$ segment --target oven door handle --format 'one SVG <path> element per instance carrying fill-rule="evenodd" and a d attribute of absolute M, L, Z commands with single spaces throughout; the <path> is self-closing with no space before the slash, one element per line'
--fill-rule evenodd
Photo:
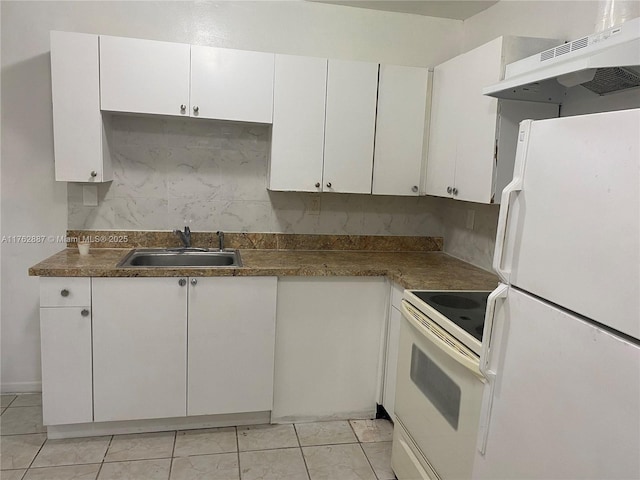
<path fill-rule="evenodd" d="M 484 382 L 484 377 L 481 372 L 479 366 L 479 361 L 469 354 L 467 354 L 446 341 L 437 334 L 422 323 L 421 319 L 426 322 L 433 325 L 434 324 L 423 316 L 420 312 L 415 309 L 405 301 L 402 301 L 402 309 L 403 317 L 422 335 L 429 340 L 455 361 L 468 369 Z M 436 326 L 434 330 L 439 331 L 443 329 Z M 443 335 L 450 336 L 444 332 Z"/>

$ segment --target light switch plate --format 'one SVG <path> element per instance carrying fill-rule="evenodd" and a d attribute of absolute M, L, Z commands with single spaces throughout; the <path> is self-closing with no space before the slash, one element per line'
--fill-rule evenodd
<path fill-rule="evenodd" d="M 98 206 L 98 185 L 83 185 L 83 206 Z"/>

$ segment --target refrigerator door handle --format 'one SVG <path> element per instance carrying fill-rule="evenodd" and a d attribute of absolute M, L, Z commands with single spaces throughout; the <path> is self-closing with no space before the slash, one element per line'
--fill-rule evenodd
<path fill-rule="evenodd" d="M 487 307 L 479 369 L 488 382 L 484 386 L 481 413 L 480 411 L 479 432 L 478 449 L 481 455 L 485 454 L 494 393 L 496 373 L 490 369 L 491 346 L 493 338 L 493 332 L 496 302 L 500 299 L 506 299 L 509 286 L 501 283 L 489 296 L 487 300 Z"/>
<path fill-rule="evenodd" d="M 493 325 L 495 313 L 495 307 L 498 300 L 506 298 L 508 290 L 508 285 L 500 283 L 496 289 L 490 293 L 487 299 L 487 307 L 484 324 L 483 339 L 480 356 L 480 363 L 479 367 L 482 374 L 486 376 L 489 372 L 491 349 L 491 345 L 493 337 Z"/>
<path fill-rule="evenodd" d="M 481 410 L 480 414 L 479 429 L 478 450 L 481 455 L 485 455 L 488 438 L 489 428 L 495 385 L 495 373 L 491 372 L 485 374 L 487 382 L 484 387 Z"/>
<path fill-rule="evenodd" d="M 502 281 L 508 284 L 511 271 L 510 267 L 504 267 L 504 258 L 505 242 L 512 194 L 521 191 L 523 187 L 523 178 L 528 146 L 530 128 L 532 120 L 523 120 L 520 124 L 514 169 L 514 173 L 512 181 L 505 187 L 501 195 L 501 201 L 497 229 L 493 266 Z"/>

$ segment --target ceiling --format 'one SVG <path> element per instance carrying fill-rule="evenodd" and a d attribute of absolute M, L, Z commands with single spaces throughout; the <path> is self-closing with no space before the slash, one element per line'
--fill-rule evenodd
<path fill-rule="evenodd" d="M 415 14 L 419 15 L 464 20 L 486 9 L 498 1 L 474 0 L 354 0 L 350 1 L 330 0 L 310 0 L 316 2 L 379 10 L 402 13 Z"/>

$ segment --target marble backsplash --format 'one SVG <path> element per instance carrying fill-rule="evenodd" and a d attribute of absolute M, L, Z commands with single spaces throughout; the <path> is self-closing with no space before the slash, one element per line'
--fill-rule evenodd
<path fill-rule="evenodd" d="M 499 210 L 499 205 L 486 205 L 441 198 L 438 210 L 441 212 L 444 229 L 444 251 L 450 255 L 489 271 L 493 271 L 492 267 Z M 466 222 L 469 211 L 473 211 L 474 219 L 474 228 L 467 228 Z"/>
<path fill-rule="evenodd" d="M 229 249 L 258 250 L 357 251 L 394 252 L 438 252 L 443 250 L 443 237 L 415 236 L 349 235 L 320 235 L 246 232 L 242 233 L 228 232 L 224 236 L 224 247 Z M 91 248 L 172 248 L 184 246 L 176 234 L 170 231 L 149 231 L 77 230 L 67 230 L 68 242 L 66 247 L 75 248 L 79 240 L 88 240 L 91 244 Z M 191 247 L 217 249 L 219 245 L 219 238 L 216 232 L 196 231 L 191 233 Z"/>
<path fill-rule="evenodd" d="M 271 192 L 266 189 L 270 128 L 264 125 L 209 121 L 200 119 L 180 119 L 116 115 L 112 117 L 111 148 L 114 173 L 114 181 L 98 185 L 98 206 L 83 206 L 82 184 L 68 183 L 68 229 L 126 230 L 169 230 L 187 225 L 194 231 L 264 232 L 305 234 L 442 236 L 444 228 L 438 199 L 430 197 L 398 197 L 346 194 Z M 320 214 L 311 211 L 312 203 L 320 199 Z"/>

